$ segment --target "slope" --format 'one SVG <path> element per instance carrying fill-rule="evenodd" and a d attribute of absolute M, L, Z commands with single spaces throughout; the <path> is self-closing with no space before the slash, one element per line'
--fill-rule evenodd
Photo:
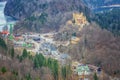
<path fill-rule="evenodd" d="M 55 30 L 57 29 L 69 19 L 72 17 L 72 12 L 83 12 L 87 17 L 88 19 L 90 14 L 90 13 L 89 9 L 85 6 L 81 0 L 76 0 L 78 1 L 72 0 L 30 0 L 32 1 L 26 0 L 9 0 L 7 4 L 5 10 L 5 14 L 11 16 L 20 20 L 20 24 L 18 23 L 20 25 L 17 25 L 16 29 L 23 27 L 28 29 L 29 30 L 36 31 L 40 31 L 52 29 Z"/>

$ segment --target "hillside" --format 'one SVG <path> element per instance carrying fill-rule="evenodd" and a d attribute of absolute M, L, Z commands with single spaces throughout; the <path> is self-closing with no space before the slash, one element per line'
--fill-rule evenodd
<path fill-rule="evenodd" d="M 70 79 L 71 77 L 71 72 L 70 74 L 71 69 L 68 65 L 64 66 L 65 70 L 69 71 L 63 74 L 61 74 L 62 72 L 61 68 L 57 60 L 51 58 L 47 58 L 45 57 L 41 54 L 37 54 L 34 56 L 30 55 L 30 51 L 29 53 L 26 49 L 16 49 L 9 43 L 13 43 L 9 40 L 8 39 L 6 44 L 5 42 L 2 38 L 1 36 L 0 39 L 0 64 L 3 64 L 1 65 L 0 66 L 0 80 L 57 80 L 62 79 L 62 80 L 67 77 L 67 80 L 73 80 L 75 79 Z M 63 75 L 67 75 L 65 77 L 61 76 Z M 6 48 L 7 46 L 7 50 Z"/>
<path fill-rule="evenodd" d="M 88 8 L 84 5 L 82 1 L 78 0 L 79 1 L 71 0 L 34 0 L 30 1 L 26 0 L 9 0 L 5 8 L 5 14 L 13 17 L 20 20 L 20 21 L 17 26 L 16 29 L 23 27 L 28 29 L 26 30 L 39 31 L 49 31 L 49 29 L 53 30 L 57 30 L 60 26 L 60 25 L 64 24 L 67 20 L 71 19 L 72 15 L 72 12 L 83 12 L 87 17 L 88 18 L 89 18 L 90 12 Z"/>
<path fill-rule="evenodd" d="M 111 76 L 115 76 L 120 77 L 120 67 L 119 69 L 120 65 L 119 66 L 120 62 L 120 58 L 117 56 L 120 56 L 120 50 L 119 52 L 120 46 L 120 42 L 119 44 L 120 38 L 115 36 L 110 32 L 104 29 L 101 29 L 100 26 L 99 26 L 94 23 L 89 24 L 91 25 L 86 26 L 85 25 L 81 31 L 78 31 L 77 27 L 73 26 L 72 29 L 70 25 L 70 28 L 65 28 L 67 29 L 59 33 L 60 34 L 60 33 L 65 35 L 65 32 L 70 35 L 75 32 L 77 37 L 78 39 L 79 37 L 79 39 L 76 44 L 73 44 L 71 41 L 71 44 L 66 47 L 67 46 L 61 46 L 59 47 L 61 52 L 69 53 L 72 56 L 73 60 L 79 60 L 81 62 L 88 63 L 86 64 L 91 64 L 101 67 L 105 72 Z M 59 35 L 59 40 L 64 41 L 60 39 L 60 37 Z M 104 80 L 108 80 L 110 79 L 106 79 Z"/>
<path fill-rule="evenodd" d="M 119 13 L 120 15 L 120 9 L 114 9 L 110 11 L 105 11 L 102 13 L 98 13 L 94 14 L 96 15 L 94 19 L 93 20 L 97 22 L 100 26 L 101 28 L 106 29 L 110 31 L 116 35 L 120 35 L 120 25 L 119 21 L 120 23 L 120 18 Z"/>
<path fill-rule="evenodd" d="M 33 51 L 35 50 L 35 53 L 39 52 L 42 54 L 36 54 L 35 56 L 31 56 L 29 52 L 25 50 L 27 49 L 23 49 L 25 46 L 18 45 L 18 47 L 21 51 L 18 50 L 17 47 L 13 48 L 12 47 L 14 46 L 5 43 L 3 39 L 0 39 L 0 54 L 1 56 L 6 58 L 0 58 L 0 63 L 4 65 L 0 65 L 1 72 L 0 73 L 0 79 L 6 79 L 6 80 L 10 77 L 11 80 L 19 80 L 17 79 L 26 80 L 61 80 L 76 80 L 71 78 L 75 76 L 71 74 L 69 74 L 71 70 L 70 64 L 69 66 L 68 66 L 62 67 L 64 66 L 59 65 L 58 61 L 47 57 L 47 58 L 42 55 L 43 54 L 47 56 L 47 55 L 51 57 L 52 52 L 48 53 L 48 51 L 52 51 L 51 49 L 47 50 L 42 43 L 46 44 L 45 45 L 45 46 L 50 44 L 47 43 L 54 43 L 55 47 L 60 52 L 55 52 L 58 54 L 53 54 L 54 56 L 52 57 L 56 57 L 61 53 L 65 53 L 71 56 L 71 57 L 73 61 L 77 61 L 84 64 L 89 64 L 94 65 L 101 68 L 106 74 L 107 72 L 107 79 L 98 79 L 101 80 L 110 80 L 109 77 L 116 77 L 120 78 L 120 57 L 119 59 L 120 53 L 120 36 L 116 36 L 112 33 L 117 33 L 118 35 L 120 31 L 119 24 L 119 11 L 116 10 L 112 12 L 108 12 L 95 14 L 95 17 L 92 16 L 91 12 L 89 8 L 85 6 L 81 0 L 9 0 L 5 8 L 5 14 L 9 16 L 11 16 L 18 20 L 17 24 L 16 24 L 14 29 L 14 33 L 20 33 L 24 32 L 23 34 L 17 35 L 21 38 L 20 41 L 21 41 L 29 43 L 30 42 L 34 42 Z M 87 5 L 91 8 L 97 8 L 101 6 L 115 4 L 119 3 L 119 0 L 114 1 L 112 0 L 100 0 L 98 3 L 98 0 L 86 0 L 86 5 Z M 53 42 L 47 34 L 44 35 L 40 34 L 40 32 L 45 32 L 54 31 L 52 30 L 56 30 L 56 32 L 53 32 L 52 39 L 54 38 Z M 37 42 L 33 41 L 36 37 L 40 38 L 41 42 Z M 20 40 L 13 39 L 15 47 L 17 43 Z M 68 65 L 71 61 L 72 60 L 69 61 L 68 59 Z M 91 21 L 91 16 L 93 17 L 92 20 Z M 95 23 L 96 20 L 98 24 Z M 33 37 L 28 37 L 31 35 Z M 29 31 L 31 31 L 31 32 L 30 34 Z"/>

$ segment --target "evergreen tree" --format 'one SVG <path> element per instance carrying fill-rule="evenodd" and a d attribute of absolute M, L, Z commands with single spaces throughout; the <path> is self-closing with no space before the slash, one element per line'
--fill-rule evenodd
<path fill-rule="evenodd" d="M 28 55 L 27 51 L 28 50 L 24 49 L 22 55 L 23 58 L 26 58 Z"/>
<path fill-rule="evenodd" d="M 11 57 L 14 58 L 14 48 L 12 48 L 11 51 Z"/>
<path fill-rule="evenodd" d="M 3 74 L 8 71 L 7 70 L 5 67 L 4 67 L 2 67 L 1 71 Z"/>
<path fill-rule="evenodd" d="M 35 68 L 39 68 L 39 63 L 36 57 L 34 60 L 34 66 Z"/>
<path fill-rule="evenodd" d="M 96 73 L 94 75 L 94 80 L 98 80 L 98 77 Z"/>
<path fill-rule="evenodd" d="M 26 76 L 26 80 L 32 80 L 32 78 L 30 74 L 27 74 Z"/>
<path fill-rule="evenodd" d="M 13 26 L 14 25 L 10 24 L 10 34 L 14 33 L 13 32 Z"/>
<path fill-rule="evenodd" d="M 0 38 L 0 46 L 5 49 L 7 49 L 7 46 L 4 40 Z"/>
<path fill-rule="evenodd" d="M 13 35 L 11 34 L 10 33 L 9 40 L 13 40 Z"/>
<path fill-rule="evenodd" d="M 76 33 L 75 31 L 72 35 L 72 36 L 76 37 Z"/>
<path fill-rule="evenodd" d="M 41 54 L 36 54 L 36 56 L 34 58 L 34 65 L 36 68 L 41 67 L 47 65 L 45 57 Z"/>
<path fill-rule="evenodd" d="M 53 71 L 54 79 L 57 80 L 58 80 L 58 76 L 59 70 L 58 72 L 59 67 L 58 63 L 55 59 L 53 62 Z"/>
<path fill-rule="evenodd" d="M 52 69 L 52 60 L 53 59 L 49 58 L 48 57 L 47 66 Z"/>
<path fill-rule="evenodd" d="M 19 56 L 19 60 L 21 63 L 24 58 L 21 56 Z"/>
<path fill-rule="evenodd" d="M 70 78 L 71 74 L 71 66 L 69 65 L 65 65 L 67 66 L 63 66 L 61 69 L 61 73 L 63 80 L 67 80 L 69 76 Z"/>
<path fill-rule="evenodd" d="M 66 71 L 66 67 L 62 67 L 61 69 L 61 73 L 63 80 L 66 80 L 67 75 Z"/>

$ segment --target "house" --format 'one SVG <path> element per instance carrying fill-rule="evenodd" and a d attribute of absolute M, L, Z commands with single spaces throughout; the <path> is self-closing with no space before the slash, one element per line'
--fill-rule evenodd
<path fill-rule="evenodd" d="M 14 41 L 14 46 L 17 47 L 22 47 L 24 43 L 23 41 Z"/>
<path fill-rule="evenodd" d="M 33 40 L 37 42 L 40 42 L 41 39 L 38 37 L 34 37 Z"/>
<path fill-rule="evenodd" d="M 76 37 L 72 37 L 71 42 L 73 44 L 77 44 L 80 40 L 80 38 Z"/>
<path fill-rule="evenodd" d="M 6 34 L 6 37 L 9 33 L 9 32 L 5 30 L 5 31 L 0 32 L 1 34 L 5 36 Z"/>
<path fill-rule="evenodd" d="M 79 64 L 79 62 L 77 61 L 72 61 L 72 70 L 76 69 L 76 68 Z"/>
<path fill-rule="evenodd" d="M 14 37 L 16 41 L 23 40 L 24 40 L 23 36 L 19 34 L 15 34 Z"/>
<path fill-rule="evenodd" d="M 57 51 L 57 49 L 55 45 L 47 42 L 45 43 L 44 43 L 40 46 L 44 49 L 46 49 L 51 52 Z"/>
<path fill-rule="evenodd" d="M 101 68 L 90 64 L 87 66 L 93 71 L 100 73 L 102 70 Z"/>
<path fill-rule="evenodd" d="M 22 47 L 31 48 L 35 47 L 34 46 L 34 44 L 32 43 L 26 43 L 26 42 L 22 44 Z"/>
<path fill-rule="evenodd" d="M 61 64 L 61 65 L 65 65 L 68 64 L 71 58 L 69 55 L 64 53 L 65 54 L 60 54 L 59 56 L 59 60 Z"/>
<path fill-rule="evenodd" d="M 79 76 L 85 75 L 87 75 L 85 76 L 90 75 L 90 70 L 88 66 L 86 65 L 81 65 L 77 67 L 76 70 L 76 71 Z"/>
<path fill-rule="evenodd" d="M 70 58 L 71 57 L 67 54 L 60 54 L 60 59 L 63 59 L 61 60 L 66 59 Z"/>

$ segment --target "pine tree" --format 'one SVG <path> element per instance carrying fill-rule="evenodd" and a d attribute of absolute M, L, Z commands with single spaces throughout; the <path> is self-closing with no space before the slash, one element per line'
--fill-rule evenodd
<path fill-rule="evenodd" d="M 23 58 L 26 58 L 28 55 L 27 51 L 28 50 L 24 49 L 22 55 Z"/>
<path fill-rule="evenodd" d="M 10 24 L 10 34 L 14 33 L 13 32 L 13 26 L 14 25 Z"/>
<path fill-rule="evenodd" d="M 67 67 L 62 67 L 61 69 L 61 73 L 63 80 L 66 80 L 67 75 L 66 71 L 67 73 L 66 68 Z"/>
<path fill-rule="evenodd" d="M 94 80 L 98 80 L 98 77 L 96 73 L 94 75 Z"/>
<path fill-rule="evenodd" d="M 63 66 L 61 69 L 61 73 L 63 80 L 67 80 L 71 75 L 71 69 L 70 65 L 65 65 L 67 66 Z"/>
<path fill-rule="evenodd" d="M 39 68 L 39 62 L 37 58 L 35 58 L 34 61 L 34 66 L 35 68 Z"/>
<path fill-rule="evenodd" d="M 11 51 L 11 57 L 14 58 L 14 48 L 12 48 Z"/>
<path fill-rule="evenodd" d="M 54 59 L 53 66 L 53 71 L 54 79 L 57 80 L 58 80 L 58 76 L 59 70 L 58 72 L 59 67 L 58 62 L 55 60 Z"/>
<path fill-rule="evenodd" d="M 7 49 L 7 46 L 5 42 L 1 37 L 0 40 L 0 46 L 5 49 Z"/>
<path fill-rule="evenodd" d="M 7 72 L 6 68 L 4 67 L 2 67 L 1 71 L 4 75 L 5 72 Z"/>
<path fill-rule="evenodd" d="M 26 76 L 26 80 L 32 80 L 32 78 L 30 74 L 28 73 Z"/>

